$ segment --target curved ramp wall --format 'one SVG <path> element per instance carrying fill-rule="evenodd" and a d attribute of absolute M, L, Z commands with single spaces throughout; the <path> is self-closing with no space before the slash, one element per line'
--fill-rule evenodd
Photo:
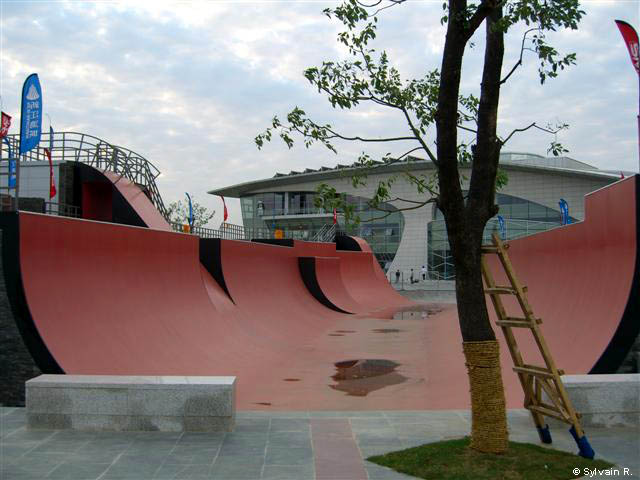
<path fill-rule="evenodd" d="M 131 226 L 21 212 L 15 215 L 11 230 L 15 243 L 4 253 L 15 259 L 12 272 L 5 271 L 5 277 L 15 288 L 12 294 L 20 311 L 16 323 L 35 363 L 46 373 L 135 375 L 236 375 L 242 378 L 237 391 L 240 399 L 258 398 L 265 379 L 287 369 L 293 359 L 298 359 L 310 342 L 322 342 L 334 325 L 353 316 L 329 310 L 315 299 L 304 285 L 298 266 L 299 253 L 314 251 L 312 244 L 296 248 L 229 240 L 203 241 L 194 236 Z M 217 279 L 200 262 L 202 247 L 213 243 L 217 250 L 212 252 L 208 262 L 220 260 Z M 224 289 L 218 282 L 218 277 L 224 281 Z"/>
<path fill-rule="evenodd" d="M 75 199 L 74 203 L 81 206 L 82 213 L 84 219 L 103 221 L 135 226 L 146 227 L 158 230 L 171 231 L 171 227 L 155 207 L 149 198 L 140 187 L 126 178 L 107 170 L 99 170 L 84 163 L 74 163 L 75 177 Z"/>
<path fill-rule="evenodd" d="M 585 221 L 509 242 L 508 252 L 518 277 L 528 288 L 528 298 L 536 316 L 543 320 L 542 331 L 553 354 L 562 359 L 557 365 L 568 373 L 615 373 L 640 331 L 640 267 L 638 230 L 640 206 L 638 196 L 640 177 L 634 176 L 585 196 Z M 517 332 L 524 356 L 535 360 L 526 363 L 538 364 L 537 346 L 522 332 Z M 508 312 L 515 316 L 521 312 L 513 297 L 503 296 Z M 492 272 L 500 272 L 497 259 L 490 255 Z M 505 285 L 505 276 L 496 275 L 497 284 Z M 511 365 L 511 358 L 503 351 L 505 365 Z"/>

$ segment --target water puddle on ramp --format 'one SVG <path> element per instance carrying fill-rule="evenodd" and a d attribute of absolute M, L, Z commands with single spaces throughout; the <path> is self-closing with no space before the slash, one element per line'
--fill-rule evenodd
<path fill-rule="evenodd" d="M 380 359 L 359 359 L 357 360 L 348 360 L 335 363 L 336 373 L 331 378 L 337 383 L 334 385 L 329 385 L 332 389 L 344 392 L 350 396 L 365 396 L 374 391 L 390 386 L 400 384 L 409 379 L 395 371 L 399 364 L 390 360 Z"/>
<path fill-rule="evenodd" d="M 392 333 L 398 333 L 404 331 L 404 330 L 392 328 L 376 328 L 378 329 L 373 329 L 372 332 L 377 333 L 381 333 L 385 334 Z"/>
<path fill-rule="evenodd" d="M 442 307 L 431 305 L 420 305 L 401 309 L 397 311 L 393 314 L 393 320 L 422 320 L 426 319 L 443 311 Z"/>

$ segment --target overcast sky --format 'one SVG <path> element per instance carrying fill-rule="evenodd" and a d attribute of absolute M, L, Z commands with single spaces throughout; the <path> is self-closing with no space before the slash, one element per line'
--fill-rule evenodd
<path fill-rule="evenodd" d="M 212 225 L 220 224 L 222 210 L 220 200 L 205 193 L 211 189 L 272 176 L 276 173 L 353 162 L 365 146 L 341 143 L 338 156 L 318 146 L 307 150 L 299 143 L 290 151 L 279 140 L 258 151 L 253 138 L 267 127 L 273 115 L 284 116 L 294 105 L 303 108 L 319 123 L 330 123 L 345 133 L 375 136 L 406 132 L 398 114 L 366 106 L 350 111 L 334 111 L 302 76 L 303 70 L 327 60 L 345 59 L 347 55 L 335 40 L 341 25 L 321 14 L 331 1 L 109 2 L 1 1 L 0 88 L 4 110 L 15 118 L 11 134 L 19 131 L 19 102 L 23 80 L 31 73 L 38 72 L 43 91 L 44 112 L 50 115 L 55 130 L 87 133 L 138 152 L 162 170 L 159 187 L 166 203 L 183 198 L 186 191 L 217 213 Z M 639 81 L 613 19 L 623 19 L 639 28 L 640 1 L 581 1 L 585 14 L 579 30 L 554 33 L 548 39 L 562 52 L 577 52 L 578 64 L 541 87 L 534 56 L 525 56 L 525 64 L 501 90 L 500 132 L 504 134 L 535 121 L 541 124 L 559 121 L 570 124 L 570 129 L 558 136 L 574 158 L 606 169 L 638 171 L 637 123 Z M 373 47 L 387 51 L 391 61 L 406 79 L 422 77 L 427 71 L 439 67 L 445 29 L 440 23 L 442 1 L 413 0 L 385 11 L 379 22 L 379 34 Z M 513 138 L 502 151 L 523 151 L 545 155 L 551 137 L 540 133 L 529 133 Z M 463 90 L 478 93 L 482 54 L 481 37 L 465 59 Z M 518 58 L 521 32 L 515 31 L 507 37 L 505 72 Z M 239 201 L 229 201 L 231 222 L 241 223 Z M 371 154 L 403 153 L 407 148 L 386 145 Z"/>

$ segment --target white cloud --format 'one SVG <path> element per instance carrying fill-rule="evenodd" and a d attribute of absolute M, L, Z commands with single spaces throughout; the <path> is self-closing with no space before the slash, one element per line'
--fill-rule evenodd
<path fill-rule="evenodd" d="M 55 129 L 85 132 L 129 148 L 146 157 L 164 173 L 158 182 L 166 202 L 183 198 L 185 190 L 218 212 L 216 220 L 221 220 L 221 201 L 204 193 L 213 188 L 268 177 L 276 173 L 350 162 L 364 150 L 381 156 L 393 148 L 388 145 L 341 144 L 339 156 L 319 147 L 289 149 L 277 141 L 258 151 L 253 142 L 254 136 L 266 128 L 274 114 L 282 116 L 297 104 L 321 123 L 327 122 L 350 135 L 376 136 L 405 134 L 402 117 L 367 106 L 350 112 L 334 111 L 302 76 L 304 68 L 329 60 L 345 58 L 346 50 L 335 42 L 340 22 L 327 20 L 321 10 L 333 2 L 77 2 L 1 2 L 0 88 L 5 110 L 19 118 L 18 101 L 24 77 L 38 71 L 42 83 L 45 111 L 51 115 Z M 587 14 L 577 32 L 559 32 L 550 37 L 561 52 L 578 52 L 578 65 L 542 87 L 536 79 L 537 61 L 531 56 L 503 89 L 500 113 L 502 133 L 534 121 L 544 123 L 558 119 L 572 126 L 559 136 L 575 158 L 606 168 L 637 169 L 637 78 L 612 19 L 621 18 L 639 26 L 637 2 L 589 2 L 582 3 Z M 405 78 L 421 77 L 427 72 L 440 66 L 440 54 L 444 41 L 441 2 L 410 2 L 386 11 L 380 21 L 376 49 L 384 49 Z M 483 51 L 480 35 L 464 64 L 464 90 L 477 92 Z M 549 135 L 534 133 L 515 137 L 506 149 L 545 154 Z M 511 66 L 519 54 L 519 35 L 509 36 L 505 69 Z M 232 221 L 240 222 L 238 202 L 229 201 Z M 394 151 L 401 154 L 409 147 L 403 144 Z"/>

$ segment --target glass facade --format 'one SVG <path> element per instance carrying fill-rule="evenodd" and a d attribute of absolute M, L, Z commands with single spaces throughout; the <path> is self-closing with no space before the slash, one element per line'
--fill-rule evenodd
<path fill-rule="evenodd" d="M 291 192 L 267 192 L 241 197 L 241 205 L 244 227 L 250 229 L 267 229 L 272 232 L 277 229 L 285 231 L 287 237 L 302 240 L 313 240 L 315 236 L 324 226 L 333 224 L 333 213 L 314 206 L 316 193 L 307 191 L 293 191 Z M 384 212 L 370 209 L 367 198 L 356 196 L 346 195 L 347 203 L 354 206 L 354 210 L 361 220 L 361 224 L 344 229 L 344 225 L 339 225 L 347 234 L 362 237 L 370 244 L 374 253 L 383 267 L 392 261 L 398 248 L 404 225 L 403 214 L 390 204 L 383 204 L 381 208 L 393 212 L 388 215 Z"/>
<path fill-rule="evenodd" d="M 548 230 L 561 225 L 561 216 L 559 210 L 554 210 L 539 204 L 514 196 L 498 193 L 495 197 L 500 208 L 499 215 L 503 217 L 505 224 L 505 239 L 508 240 Z M 444 218 L 442 212 L 435 207 L 434 214 L 434 220 L 428 224 L 428 269 L 430 278 L 452 280 L 455 276 L 455 271 L 450 251 Z M 497 215 L 488 221 L 484 231 L 484 242 L 489 243 L 493 231 L 499 231 Z M 576 220 L 570 217 L 573 224 Z"/>

